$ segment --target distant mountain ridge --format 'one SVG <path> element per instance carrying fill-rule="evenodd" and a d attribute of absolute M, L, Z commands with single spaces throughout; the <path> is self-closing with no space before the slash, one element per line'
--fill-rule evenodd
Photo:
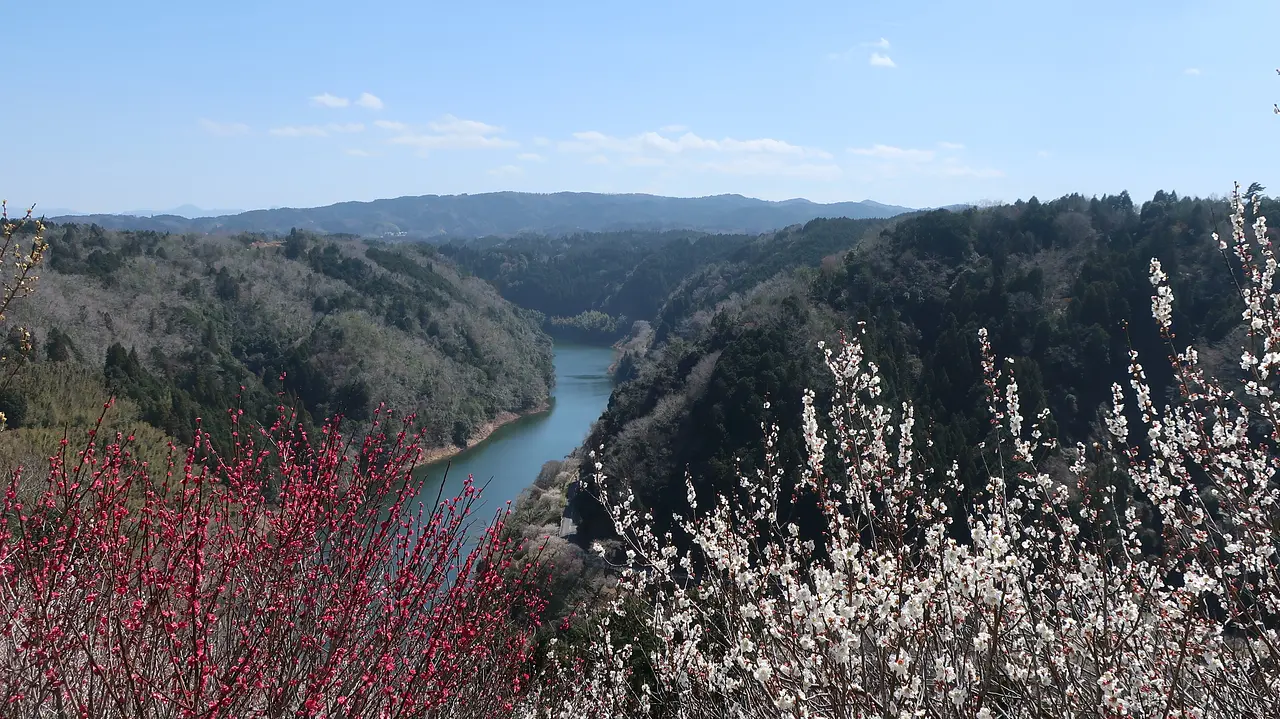
<path fill-rule="evenodd" d="M 174 208 L 163 210 L 135 210 L 114 214 L 148 217 L 160 215 L 170 215 L 190 219 L 206 217 L 232 215 L 244 212 L 244 210 L 237 208 L 222 208 L 206 209 L 190 204 L 185 204 Z"/>
<path fill-rule="evenodd" d="M 95 223 L 105 228 L 183 232 L 222 233 L 248 231 L 286 234 L 291 228 L 326 233 L 348 233 L 361 236 L 444 237 L 468 237 L 530 233 L 561 234 L 586 231 L 649 230 L 695 230 L 713 232 L 761 233 L 823 217 L 846 217 L 852 219 L 885 218 L 909 212 L 913 209 L 868 201 L 823 204 L 801 199 L 766 201 L 737 195 L 679 198 L 640 194 L 607 194 L 566 192 L 547 194 L 500 192 L 469 195 L 424 195 L 360 202 L 344 202 L 317 208 L 277 208 L 211 217 L 96 215 L 53 217 L 58 222 Z"/>

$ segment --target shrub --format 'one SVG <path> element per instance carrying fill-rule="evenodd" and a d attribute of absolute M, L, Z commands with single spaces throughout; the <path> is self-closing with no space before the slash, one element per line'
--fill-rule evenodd
<path fill-rule="evenodd" d="M 536 562 L 509 572 L 509 560 L 519 548 L 502 534 L 502 514 L 481 538 L 468 541 L 465 528 L 478 493 L 468 479 L 460 495 L 431 506 L 415 502 L 424 482 L 411 476 L 421 450 L 406 428 L 388 436 L 389 416 L 375 416 L 375 428 L 353 460 L 333 424 L 315 438 L 305 436 L 283 412 L 279 423 L 250 431 L 230 412 L 237 445 L 227 457 L 213 453 L 202 431 L 183 459 L 172 450 L 167 466 L 150 466 L 132 456 L 131 437 L 92 434 L 84 450 L 73 454 L 66 439 L 49 463 L 43 493 L 32 503 L 19 499 L 20 472 L 14 472 L 0 498 L 0 706 L 5 716 L 188 717 L 345 716 L 504 716 L 527 687 L 526 661 L 542 604 L 535 589 Z M 279 488 L 275 503 L 264 502 L 263 490 L 270 482 Z"/>
<path fill-rule="evenodd" d="M 576 625 L 577 641 L 553 647 L 552 676 L 529 705 L 531 714 L 546 716 L 805 717 L 1272 717 L 1280 703 L 1280 459 L 1276 451 L 1280 404 L 1274 392 L 1280 361 L 1280 296 L 1275 289 L 1276 258 L 1262 216 L 1248 229 L 1238 186 L 1233 199 L 1233 238 L 1219 246 L 1239 271 L 1251 348 L 1240 355 L 1244 378 L 1234 393 L 1202 372 L 1195 349 L 1173 347 L 1172 292 L 1158 260 L 1151 260 L 1152 313 L 1167 345 L 1181 395 L 1158 409 L 1135 352 L 1130 356 L 1130 394 L 1115 384 L 1099 445 L 1061 453 L 1043 432 L 1049 414 L 1023 418 L 1013 363 L 998 366 L 980 332 L 992 427 L 982 450 L 990 475 L 983 495 L 971 506 L 948 506 L 959 493 L 955 466 L 928 467 L 912 444 L 913 408 L 884 403 L 877 366 L 866 361 L 858 335 L 823 353 L 835 384 L 832 410 L 821 420 L 807 391 L 802 412 L 808 463 L 795 487 L 784 485 L 775 428 L 765 427 L 766 466 L 741 478 L 741 493 L 704 500 L 688 482 L 688 516 L 675 516 L 675 531 L 657 535 L 653 516 L 636 508 L 629 488 L 597 475 L 596 486 L 624 543 L 617 592 L 604 609 Z M 799 525 L 806 506 L 818 516 L 817 528 Z"/>

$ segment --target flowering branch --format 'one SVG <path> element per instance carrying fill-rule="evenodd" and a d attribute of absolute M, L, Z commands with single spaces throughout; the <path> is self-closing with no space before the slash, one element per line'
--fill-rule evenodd
<path fill-rule="evenodd" d="M 280 420 L 269 429 L 245 430 L 236 411 L 229 414 L 237 444 L 231 457 L 214 455 L 203 432 L 183 456 L 173 447 L 166 467 L 148 467 L 131 455 L 132 436 L 105 441 L 92 432 L 86 449 L 71 455 L 67 440 L 50 462 L 43 494 L 29 506 L 17 498 L 21 472 L 14 472 L 0 501 L 0 710 L 6 716 L 72 715 L 100 717 L 432 716 L 503 717 L 527 689 L 531 639 L 544 604 L 536 591 L 539 568 L 531 562 L 518 573 L 507 571 L 518 546 L 502 534 L 502 513 L 478 542 L 468 545 L 464 528 L 479 493 L 468 478 L 460 495 L 430 506 L 416 502 L 424 482 L 411 473 L 422 452 L 408 424 L 388 436 L 389 415 L 380 415 L 354 462 L 334 424 L 313 443 L 282 410 Z M 278 504 L 265 503 L 261 490 L 270 478 L 280 483 Z M 204 468 L 196 465 L 197 452 L 209 452 Z"/>
<path fill-rule="evenodd" d="M 1173 350 L 1172 290 L 1158 260 L 1151 262 L 1152 314 L 1167 343 L 1182 397 L 1173 405 L 1157 407 L 1136 354 L 1131 357 L 1129 392 L 1117 384 L 1105 416 L 1106 438 L 1092 449 L 1077 444 L 1066 476 L 1043 469 L 1057 445 L 1043 434 L 1047 410 L 1029 424 L 1022 415 L 1013 363 L 997 363 L 984 330 L 979 333 L 993 431 L 989 482 L 955 525 L 946 497 L 959 490 L 955 468 L 927 468 L 913 446 L 914 416 L 911 405 L 885 406 L 877 367 L 866 359 L 858 334 L 822 350 L 836 386 L 825 432 L 807 390 L 801 419 L 809 458 L 794 497 L 784 490 L 775 427 L 764 427 L 766 467 L 741 479 L 742 497 L 719 497 L 705 509 L 688 481 L 688 515 L 673 517 L 687 541 L 653 533 L 653 517 L 639 509 L 628 487 L 596 473 L 595 483 L 626 548 L 614 597 L 598 615 L 585 647 L 561 649 L 561 669 L 525 706 L 529 716 L 818 717 L 1263 717 L 1280 704 L 1280 488 L 1275 447 L 1280 405 L 1272 387 L 1280 361 L 1280 296 L 1275 289 L 1276 260 L 1261 216 L 1248 227 L 1238 187 L 1233 199 L 1231 250 L 1244 270 L 1244 320 L 1263 353 L 1242 355 L 1243 393 L 1257 408 L 1251 409 L 1201 371 L 1195 349 Z M 781 510 L 804 500 L 817 504 L 819 526 L 797 526 Z M 1145 547 L 1139 536 L 1152 527 L 1160 541 Z"/>

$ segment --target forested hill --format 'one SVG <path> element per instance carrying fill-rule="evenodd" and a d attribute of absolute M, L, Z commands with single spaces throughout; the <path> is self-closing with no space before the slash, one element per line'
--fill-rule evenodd
<path fill-rule="evenodd" d="M 938 211 L 904 219 L 847 252 L 809 258 L 810 267 L 772 278 L 747 263 L 734 267 L 709 267 L 690 279 L 665 303 L 651 349 L 633 364 L 631 381 L 620 384 L 584 446 L 605 448 L 602 461 L 607 476 L 630 480 L 638 498 L 661 518 L 684 501 L 686 469 L 707 494 L 735 491 L 737 473 L 761 464 L 761 421 L 777 421 L 781 428 L 779 448 L 785 466 L 802 467 L 801 390 L 813 387 L 822 407 L 831 382 L 816 345 L 865 324 L 864 347 L 879 366 L 890 406 L 907 399 L 915 405 L 919 448 L 931 440 L 929 461 L 956 459 L 969 487 L 986 483 L 980 446 L 989 431 L 976 332 L 986 326 L 996 355 L 1014 357 L 1024 416 L 1033 417 L 1047 405 L 1055 423 L 1051 428 L 1065 444 L 1089 438 L 1098 428 L 1098 407 L 1108 399 L 1112 381 L 1125 382 L 1129 347 L 1139 351 L 1159 402 L 1171 391 L 1166 351 L 1150 318 L 1149 258 L 1159 257 L 1177 295 L 1174 320 L 1179 343 L 1192 342 L 1223 377 L 1237 362 L 1214 345 L 1237 347 L 1241 303 L 1210 231 L 1229 232 L 1227 204 L 1160 193 L 1137 209 L 1127 194 L 1091 199 L 1079 196 L 958 212 Z M 610 534 L 610 524 L 587 494 L 579 494 L 573 509 L 582 515 L 578 538 L 585 541 Z M 840 234 L 838 221 L 817 220 L 798 233 L 797 239 Z M 745 278 L 759 278 L 744 291 Z"/>
<path fill-rule="evenodd" d="M 481 279 L 462 276 L 428 244 L 392 245 L 296 233 L 276 242 L 258 236 L 198 237 L 73 225 L 50 226 L 46 235 L 51 247 L 35 295 L 11 307 L 10 320 L 33 331 L 35 351 L 19 392 L 4 397 L 5 410 L 17 426 L 53 421 L 30 409 L 49 405 L 44 395 L 58 383 L 40 379 L 67 376 L 62 367 L 79 365 L 137 408 L 142 420 L 187 442 L 198 418 L 216 418 L 234 406 L 244 408 L 250 420 L 270 421 L 281 403 L 298 406 L 311 426 L 336 412 L 357 423 L 365 421 L 380 401 L 402 414 L 415 412 L 431 446 L 466 443 L 474 431 L 505 412 L 520 412 L 543 406 L 554 380 L 550 339 L 538 329 L 536 314 L 511 306 Z M 228 439 L 227 422 L 204 421 L 220 442 Z"/>
<path fill-rule="evenodd" d="M 801 232 L 794 228 L 761 235 L 707 234 L 687 231 L 583 233 L 563 237 L 525 236 L 507 239 L 486 238 L 443 244 L 439 250 L 463 267 L 494 284 L 508 301 L 546 314 L 545 329 L 554 336 L 586 341 L 615 341 L 630 331 L 636 321 L 664 323 L 659 314 L 674 291 L 687 285 L 688 279 L 706 272 L 737 273 L 733 290 L 743 290 L 785 268 L 817 263 L 825 254 L 851 246 L 860 238 L 885 226 L 888 220 L 868 219 L 821 222 L 822 230 Z"/>
<path fill-rule="evenodd" d="M 732 194 L 695 198 L 677 198 L 638 194 L 561 193 L 547 194 L 500 192 L 471 195 L 428 195 L 360 202 L 346 202 L 317 208 L 256 210 L 228 216 L 191 219 L 170 215 L 139 217 L 120 215 L 98 215 L 53 219 L 96 224 L 107 228 L 177 232 L 228 233 L 247 231 L 286 234 L 292 227 L 323 233 L 348 233 L 363 236 L 472 237 L 526 233 L 556 234 L 633 229 L 654 230 L 688 229 L 711 232 L 761 233 L 821 217 L 869 218 L 894 216 L 910 210 L 869 201 L 820 204 L 800 199 L 772 202 Z"/>

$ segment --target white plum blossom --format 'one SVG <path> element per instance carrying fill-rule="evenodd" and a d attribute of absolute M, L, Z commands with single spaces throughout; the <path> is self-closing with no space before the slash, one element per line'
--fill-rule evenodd
<path fill-rule="evenodd" d="M 1077 445 L 1048 471 L 1057 445 L 1041 436 L 1045 413 L 1026 431 L 1011 363 L 996 363 L 985 330 L 979 335 L 993 428 L 983 448 L 994 459 L 984 493 L 958 513 L 946 504 L 957 485 L 955 464 L 930 469 L 915 450 L 912 407 L 882 403 L 878 368 L 865 357 L 859 333 L 821 350 L 835 386 L 825 421 L 819 421 L 813 391 L 803 393 L 802 429 L 809 460 L 795 475 L 822 515 L 822 526 L 797 528 L 778 514 L 791 498 L 778 457 L 777 427 L 764 427 L 765 467 L 741 478 L 742 496 L 698 497 L 688 482 L 689 511 L 673 518 L 687 542 L 658 536 L 625 482 L 597 475 L 595 484 L 627 551 L 617 585 L 583 656 L 570 657 L 530 696 L 528 716 L 550 719 L 658 715 L 687 719 L 779 717 L 846 719 L 880 717 L 1017 718 L 1190 717 L 1238 719 L 1280 716 L 1280 464 L 1271 446 L 1280 423 L 1280 404 L 1271 387 L 1280 364 L 1280 295 L 1275 290 L 1276 261 L 1261 217 L 1248 226 L 1237 185 L 1230 240 L 1218 240 L 1242 271 L 1243 319 L 1254 349 L 1241 355 L 1245 378 L 1236 394 L 1203 373 L 1195 350 L 1169 352 L 1180 398 L 1158 407 L 1136 353 L 1129 357 L 1129 389 L 1114 384 L 1097 446 Z M 1160 262 L 1151 259 L 1152 317 L 1172 349 L 1174 293 Z M 650 634 L 640 652 L 620 627 L 624 616 L 643 624 Z M 1151 530 L 1161 539 L 1159 548 L 1143 547 L 1139 534 Z M 1135 496 L 1151 511 L 1138 512 Z"/>

